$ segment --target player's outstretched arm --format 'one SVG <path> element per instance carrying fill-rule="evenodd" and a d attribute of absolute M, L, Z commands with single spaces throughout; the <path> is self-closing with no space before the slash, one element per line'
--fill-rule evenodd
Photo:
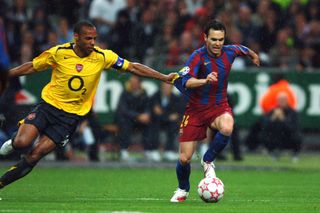
<path fill-rule="evenodd" d="M 35 72 L 34 67 L 33 69 L 33 64 L 30 60 L 30 62 L 27 62 L 17 67 L 13 68 L 10 71 L 9 69 L 8 77 L 14 77 L 18 76 L 27 75 Z"/>
<path fill-rule="evenodd" d="M 206 84 L 209 84 L 213 82 L 216 82 L 218 77 L 217 74 L 218 73 L 213 72 L 211 73 L 204 79 L 190 78 L 186 83 L 186 87 L 189 88 L 194 88 L 202 86 Z"/>
<path fill-rule="evenodd" d="M 33 63 L 30 61 L 29 61 L 17 67 L 13 68 L 8 71 L 1 71 L 0 74 L 0 95 L 3 93 L 6 88 L 8 83 L 8 79 L 11 77 L 21 76 L 23 75 L 27 75 L 35 72 L 35 70 L 33 67 Z"/>
<path fill-rule="evenodd" d="M 253 51 L 254 50 L 249 49 L 249 54 L 248 54 L 251 59 L 254 65 L 255 64 L 256 66 L 260 66 L 260 59 L 258 54 Z"/>
<path fill-rule="evenodd" d="M 167 75 L 159 72 L 145 65 L 138 63 L 134 62 L 130 62 L 128 67 L 127 70 L 132 73 L 139 76 L 151 78 L 157 79 L 168 83 L 171 83 L 173 79 L 176 75 L 175 73 L 171 73 Z"/>

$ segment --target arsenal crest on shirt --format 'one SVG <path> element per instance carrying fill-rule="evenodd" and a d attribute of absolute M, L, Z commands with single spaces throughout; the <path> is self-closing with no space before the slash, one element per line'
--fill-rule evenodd
<path fill-rule="evenodd" d="M 83 65 L 81 64 L 76 64 L 76 69 L 78 72 L 82 71 L 83 67 Z"/>
<path fill-rule="evenodd" d="M 27 120 L 32 120 L 36 117 L 36 113 L 32 112 L 34 113 L 30 113 L 27 117 Z"/>

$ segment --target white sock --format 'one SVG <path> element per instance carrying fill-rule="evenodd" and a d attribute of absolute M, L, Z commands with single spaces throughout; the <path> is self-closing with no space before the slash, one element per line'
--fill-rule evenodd
<path fill-rule="evenodd" d="M 12 140 L 11 139 L 7 141 L 1 146 L 0 151 L 0 155 L 4 155 L 3 156 L 10 154 L 13 150 L 12 144 Z"/>

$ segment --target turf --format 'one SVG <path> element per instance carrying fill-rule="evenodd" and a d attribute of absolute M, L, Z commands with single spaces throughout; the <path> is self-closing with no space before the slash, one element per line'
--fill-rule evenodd
<path fill-rule="evenodd" d="M 181 213 L 195 212 L 242 213 L 281 213 L 307 213 L 320 212 L 320 180 L 319 157 L 312 157 L 297 164 L 293 165 L 285 160 L 280 163 L 274 163 L 269 166 L 267 160 L 263 161 L 258 157 L 254 157 L 256 168 L 227 165 L 233 163 L 219 163 L 217 171 L 218 175 L 223 181 L 225 185 L 225 196 L 218 204 L 206 204 L 199 199 L 195 187 L 203 175 L 199 168 L 193 169 L 191 176 L 192 187 L 188 201 L 176 204 L 168 202 L 176 186 L 174 163 L 171 168 L 79 168 L 65 168 L 57 167 L 53 168 L 39 167 L 26 177 L 0 191 L 0 212 L 40 212 L 63 213 L 94 212 L 99 213 L 118 212 L 148 212 L 165 213 L 170 212 Z M 241 164 L 250 165 L 250 158 Z M 5 167 L 0 167 L 0 172 L 4 172 Z M 307 166 L 308 161 L 313 164 Z"/>

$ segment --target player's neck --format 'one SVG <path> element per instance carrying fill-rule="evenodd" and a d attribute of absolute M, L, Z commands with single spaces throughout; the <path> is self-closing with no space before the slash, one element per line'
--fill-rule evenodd
<path fill-rule="evenodd" d="M 206 48 L 208 55 L 214 58 L 217 58 L 221 56 L 222 54 L 222 50 L 219 52 L 218 53 L 214 53 L 207 48 Z"/>
<path fill-rule="evenodd" d="M 82 52 L 81 49 L 79 48 L 80 47 L 75 44 L 73 44 L 73 49 L 75 53 L 78 57 L 82 58 L 87 56 L 85 52 L 84 54 L 83 50 Z"/>
<path fill-rule="evenodd" d="M 213 53 L 209 51 L 207 51 L 210 56 L 216 58 L 220 57 L 222 53 L 221 51 L 218 53 Z"/>

